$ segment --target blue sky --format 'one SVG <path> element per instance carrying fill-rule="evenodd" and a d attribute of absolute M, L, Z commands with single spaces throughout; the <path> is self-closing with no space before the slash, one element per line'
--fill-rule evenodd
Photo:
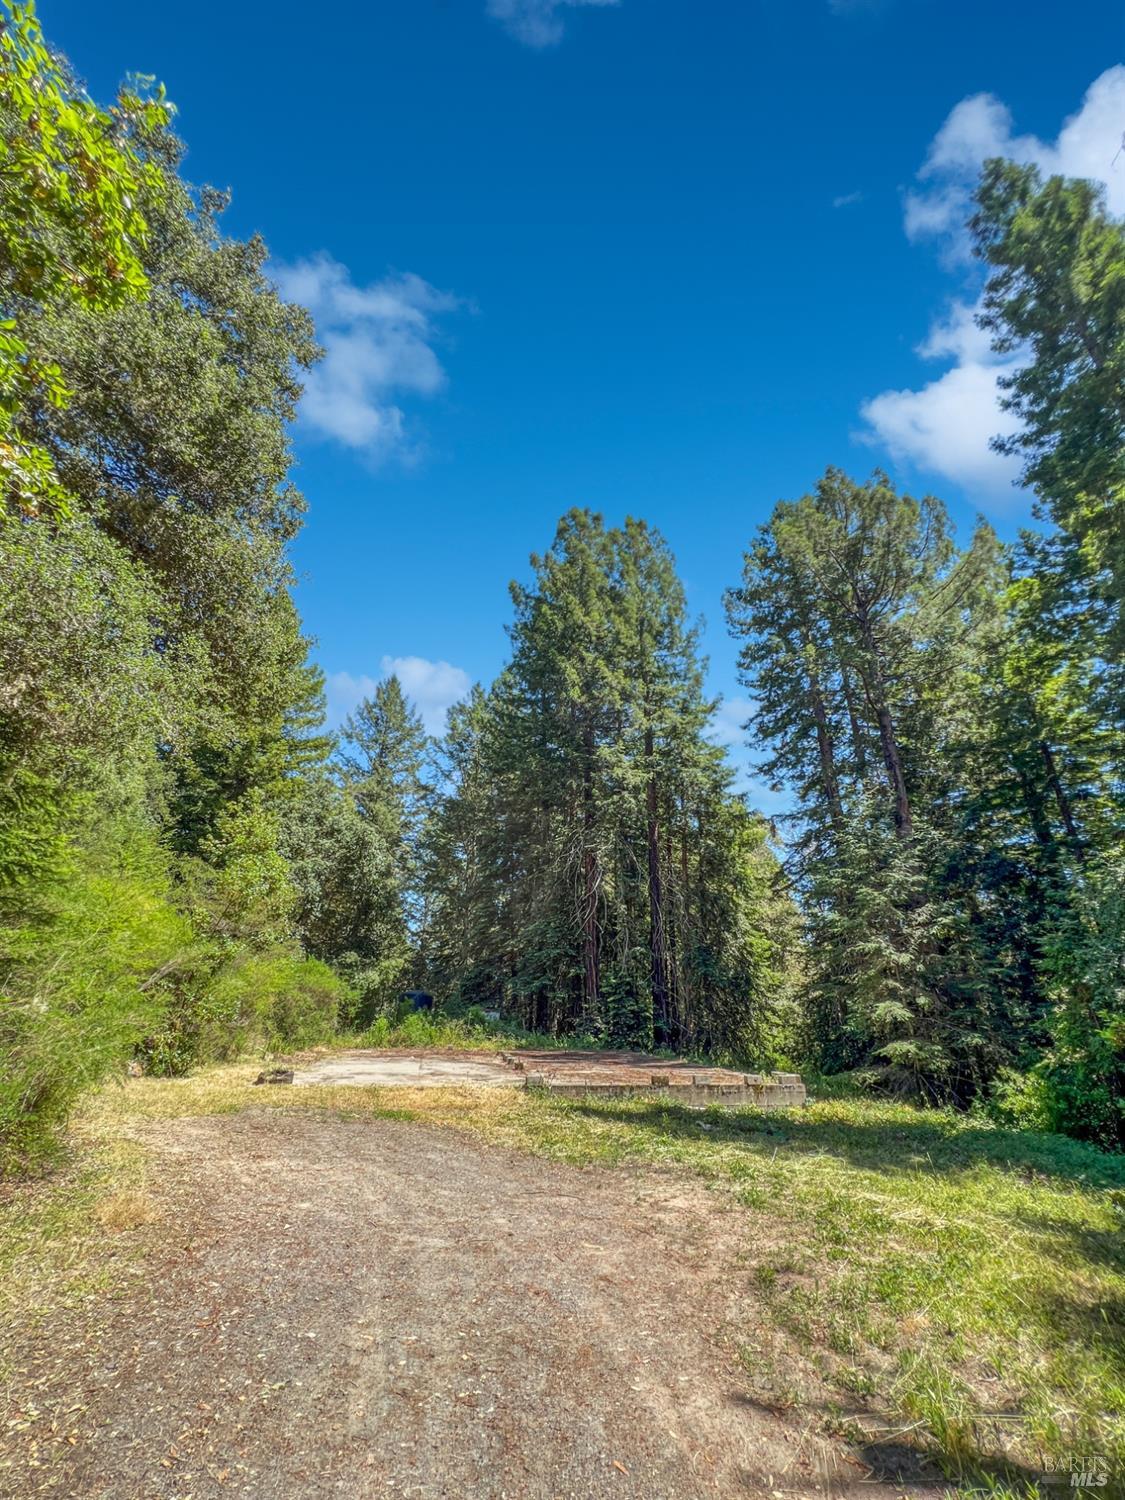
<path fill-rule="evenodd" d="M 282 285 L 311 304 L 330 354 L 307 393 L 295 438 L 309 517 L 295 552 L 301 609 L 330 682 L 335 713 L 394 660 L 432 722 L 469 679 L 490 679 L 506 655 L 507 585 L 550 540 L 558 516 L 574 503 L 657 523 L 675 550 L 693 609 L 705 616 L 714 690 L 727 694 L 726 729 L 744 713 L 721 609 L 722 588 L 738 579 L 741 551 L 776 499 L 802 493 L 830 461 L 863 474 L 878 462 L 906 486 L 943 495 L 963 533 L 979 510 L 1012 535 L 1028 507 L 986 439 L 997 427 L 994 363 L 970 319 L 979 284 L 959 230 L 968 185 L 982 156 L 1004 152 L 1105 181 L 1113 209 L 1125 213 L 1125 27 L 1120 4 L 891 0 L 348 0 L 331 8 L 245 0 L 221 11 L 140 0 L 42 0 L 45 31 L 102 99 L 128 70 L 156 74 L 179 107 L 190 177 L 233 189 L 229 231 L 265 235 Z"/>

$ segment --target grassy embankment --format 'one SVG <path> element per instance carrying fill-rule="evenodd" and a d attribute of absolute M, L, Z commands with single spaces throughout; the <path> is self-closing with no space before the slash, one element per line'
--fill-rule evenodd
<path fill-rule="evenodd" d="M 963 1493 L 1023 1495 L 1038 1471 L 1083 1453 L 1106 1454 L 1115 1475 L 1125 1477 L 1125 1162 L 1063 1138 L 1005 1131 L 963 1117 L 863 1099 L 824 1099 L 789 1115 L 687 1110 L 664 1101 L 563 1101 L 533 1092 L 493 1090 L 257 1089 L 256 1063 L 213 1068 L 183 1080 L 137 1080 L 105 1090 L 75 1120 L 73 1163 L 55 1180 L 8 1189 L 0 1251 L 0 1315 L 28 1316 L 99 1290 L 128 1256 L 129 1233 L 159 1209 L 144 1187 L 144 1157 L 124 1138 L 130 1122 L 261 1108 L 414 1119 L 463 1130 L 492 1142 L 577 1164 L 643 1164 L 698 1175 L 742 1206 L 746 1238 L 730 1272 L 747 1287 L 744 1362 L 748 1396 L 769 1408 L 795 1407 L 873 1452 L 906 1443 L 938 1456 Z M 474 1039 L 455 1026 L 430 1033 L 437 1045 L 504 1045 L 508 1039 Z"/>

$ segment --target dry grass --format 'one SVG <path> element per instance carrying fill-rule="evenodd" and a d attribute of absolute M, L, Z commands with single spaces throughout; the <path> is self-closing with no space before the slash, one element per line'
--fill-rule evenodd
<path fill-rule="evenodd" d="M 96 1203 L 92 1217 L 100 1227 L 112 1233 L 127 1232 L 158 1221 L 163 1216 L 160 1207 L 148 1191 L 136 1188 L 126 1188 L 109 1194 Z"/>
<path fill-rule="evenodd" d="M 106 1232 L 115 1233 L 152 1220 L 138 1215 L 142 1200 L 148 1203 L 144 1152 L 117 1130 L 103 1126 L 78 1126 L 72 1131 L 67 1159 L 54 1175 L 39 1180 L 0 1185 L 0 1324 L 18 1319 L 32 1321 L 109 1286 L 113 1274 L 103 1255 Z"/>

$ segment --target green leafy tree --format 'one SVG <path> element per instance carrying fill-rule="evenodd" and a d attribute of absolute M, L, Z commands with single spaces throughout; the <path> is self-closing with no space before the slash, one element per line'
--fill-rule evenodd
<path fill-rule="evenodd" d="M 152 650 L 166 671 L 163 692 L 172 722 L 166 738 L 181 747 L 196 734 L 236 736 L 286 707 L 277 690 L 287 694 L 297 628 L 287 592 L 291 579 L 285 548 L 299 527 L 304 502 L 289 480 L 291 426 L 302 372 L 318 355 L 308 314 L 281 301 L 265 273 L 266 247 L 258 238 L 243 243 L 223 236 L 219 223 L 226 198 L 208 189 L 196 192 L 178 176 L 181 145 L 164 125 L 156 121 L 134 132 L 134 146 L 147 168 L 137 198 L 150 229 L 141 251 L 148 293 L 97 313 L 68 301 L 44 307 L 28 323 L 26 339 L 36 358 L 58 362 L 72 395 L 64 410 L 42 401 L 28 410 L 27 428 L 48 452 L 76 510 L 115 543 L 147 590 Z"/>
<path fill-rule="evenodd" d="M 295 941 L 297 893 L 282 847 L 286 810 L 300 782 L 323 773 L 322 684 L 310 667 L 291 593 L 286 547 L 301 519 L 303 500 L 289 483 L 290 429 L 303 371 L 317 355 L 309 315 L 283 303 L 265 274 L 266 247 L 221 234 L 222 195 L 194 189 L 180 177 L 181 150 L 160 95 L 123 90 L 112 110 L 99 110 L 46 50 L 31 11 L 16 10 L 0 38 L 0 462 L 6 523 L 0 525 L 0 1028 L 7 1067 L 40 1036 L 72 1037 L 52 1052 L 51 1086 L 24 1091 L 28 1128 L 59 1117 L 81 1089 L 139 1045 L 155 1067 L 182 1070 L 194 1059 L 265 1039 L 308 1034 L 336 1010 L 335 982 L 306 967 Z M 106 1025 L 66 1029 L 66 1016 L 84 1007 L 68 965 L 84 943 L 97 948 L 107 928 L 101 914 L 145 897 L 156 928 L 181 935 L 155 979 L 111 932 L 103 964 L 90 966 L 106 999 Z M 140 882 L 125 878 L 132 849 L 148 850 L 160 870 Z M 53 945 L 69 912 L 65 951 Z"/>
<path fill-rule="evenodd" d="M 350 792 L 328 775 L 302 779 L 284 810 L 281 844 L 296 892 L 293 920 L 304 950 L 346 976 L 356 995 L 357 1008 L 351 1019 L 363 1024 L 387 1006 L 401 989 L 411 957 L 404 921 L 396 851 L 377 822 L 363 816 Z"/>
<path fill-rule="evenodd" d="M 140 204 L 143 191 L 159 192 L 159 177 L 139 156 L 131 143 L 134 132 L 162 126 L 170 114 L 161 90 L 148 99 L 132 88 L 122 88 L 113 109 L 103 110 L 84 97 L 58 59 L 46 48 L 32 4 L 0 7 L 0 342 L 0 481 L 4 488 L 4 510 L 28 515 L 65 513 L 68 498 L 45 448 L 29 438 L 22 421 L 25 408 L 35 400 L 64 408 L 69 394 L 60 366 L 28 345 L 24 324 L 36 309 L 61 303 L 97 314 L 144 295 L 148 285 L 140 255 L 148 230 Z"/>

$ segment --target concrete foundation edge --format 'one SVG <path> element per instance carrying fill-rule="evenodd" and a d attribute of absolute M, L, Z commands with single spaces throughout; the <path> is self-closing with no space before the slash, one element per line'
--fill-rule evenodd
<path fill-rule="evenodd" d="M 747 1075 L 745 1083 L 694 1083 L 675 1086 L 669 1085 L 611 1083 L 553 1078 L 547 1074 L 531 1072 L 526 1075 L 525 1088 L 545 1088 L 553 1094 L 569 1098 L 664 1098 L 688 1107 L 752 1108 L 765 1111 L 801 1107 L 807 1103 L 807 1090 L 798 1075 Z"/>

